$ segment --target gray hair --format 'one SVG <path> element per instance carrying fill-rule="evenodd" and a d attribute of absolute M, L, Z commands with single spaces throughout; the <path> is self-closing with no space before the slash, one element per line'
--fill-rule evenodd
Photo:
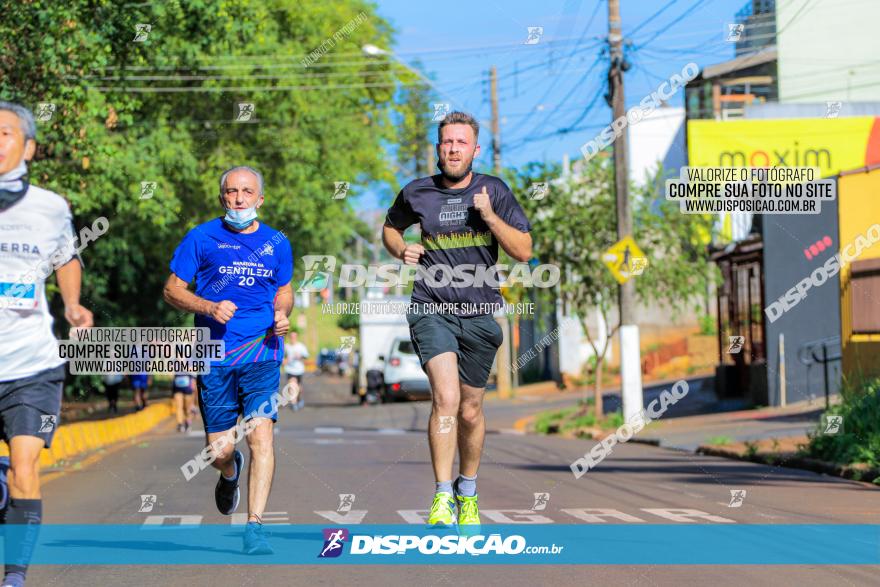
<path fill-rule="evenodd" d="M 0 111 L 8 111 L 13 113 L 19 118 L 21 128 L 25 136 L 25 140 L 36 140 L 36 125 L 34 117 L 31 111 L 27 108 L 18 104 L 4 101 L 0 101 Z"/>
<path fill-rule="evenodd" d="M 264 184 L 263 177 L 259 171 L 249 166 L 235 166 L 225 171 L 221 176 L 219 186 L 221 196 L 224 194 L 226 186 L 226 181 L 229 174 L 236 171 L 244 170 L 250 172 L 257 178 L 259 186 L 259 195 L 263 195 L 263 186 Z"/>

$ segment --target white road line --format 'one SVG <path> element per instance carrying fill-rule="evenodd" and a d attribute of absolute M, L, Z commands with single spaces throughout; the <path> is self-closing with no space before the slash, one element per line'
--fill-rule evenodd
<path fill-rule="evenodd" d="M 340 427 L 314 427 L 314 433 L 319 434 L 344 434 L 344 428 Z"/>
<path fill-rule="evenodd" d="M 403 429 L 395 428 L 381 428 L 376 431 L 380 434 L 395 435 L 405 434 L 407 432 Z"/>

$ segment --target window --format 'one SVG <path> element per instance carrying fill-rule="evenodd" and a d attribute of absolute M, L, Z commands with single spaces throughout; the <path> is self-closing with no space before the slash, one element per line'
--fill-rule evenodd
<path fill-rule="evenodd" d="M 851 309 L 851 321 L 853 334 L 880 334 L 880 258 L 857 260 L 852 263 L 850 284 L 852 300 Z"/>

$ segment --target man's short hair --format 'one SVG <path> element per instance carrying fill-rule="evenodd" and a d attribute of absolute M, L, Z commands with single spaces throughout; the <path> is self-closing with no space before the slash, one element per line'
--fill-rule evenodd
<path fill-rule="evenodd" d="M 249 166 L 235 166 L 225 171 L 221 177 L 219 187 L 221 196 L 225 193 L 226 181 L 229 174 L 236 171 L 245 170 L 255 175 L 258 180 L 259 188 L 259 195 L 263 195 L 263 184 L 264 186 L 263 178 L 260 172 Z"/>
<path fill-rule="evenodd" d="M 469 114 L 458 111 L 454 111 L 447 114 L 439 124 L 438 127 L 438 143 L 442 141 L 442 129 L 446 126 L 454 124 L 467 124 L 473 129 L 475 138 L 477 141 L 479 134 L 479 124 L 475 118 Z"/>
<path fill-rule="evenodd" d="M 14 113 L 19 118 L 21 128 L 25 136 L 25 140 L 36 140 L 36 125 L 34 117 L 31 111 L 27 108 L 19 104 L 4 101 L 0 101 L 0 111 L 8 111 Z"/>

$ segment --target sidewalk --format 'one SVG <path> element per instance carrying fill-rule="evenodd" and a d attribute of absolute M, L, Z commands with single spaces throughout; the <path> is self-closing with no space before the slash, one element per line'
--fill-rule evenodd
<path fill-rule="evenodd" d="M 689 390 L 687 398 L 670 407 L 664 416 L 643 429 L 633 441 L 694 452 L 702 445 L 748 442 L 771 438 L 805 438 L 807 433 L 815 429 L 824 410 L 824 400 L 800 402 L 783 407 L 770 407 L 755 409 L 735 409 L 738 404 L 716 400 L 709 378 L 688 379 Z M 519 404 L 532 404 L 527 416 L 518 418 L 510 427 L 526 432 L 537 413 L 573 405 L 585 395 L 583 390 L 551 393 L 542 387 L 523 386 L 514 400 L 496 400 Z M 644 387 L 644 401 L 646 405 L 658 397 L 664 389 L 669 389 L 675 380 L 652 384 Z M 620 409 L 619 390 L 603 391 L 604 410 L 606 414 Z"/>
<path fill-rule="evenodd" d="M 746 442 L 772 438 L 806 438 L 807 433 L 815 430 L 824 411 L 824 402 L 818 401 L 812 402 L 806 401 L 784 407 L 774 407 L 736 411 L 658 420 L 652 423 L 641 432 L 635 441 L 647 442 L 664 447 L 693 451 L 703 445 Z"/>

